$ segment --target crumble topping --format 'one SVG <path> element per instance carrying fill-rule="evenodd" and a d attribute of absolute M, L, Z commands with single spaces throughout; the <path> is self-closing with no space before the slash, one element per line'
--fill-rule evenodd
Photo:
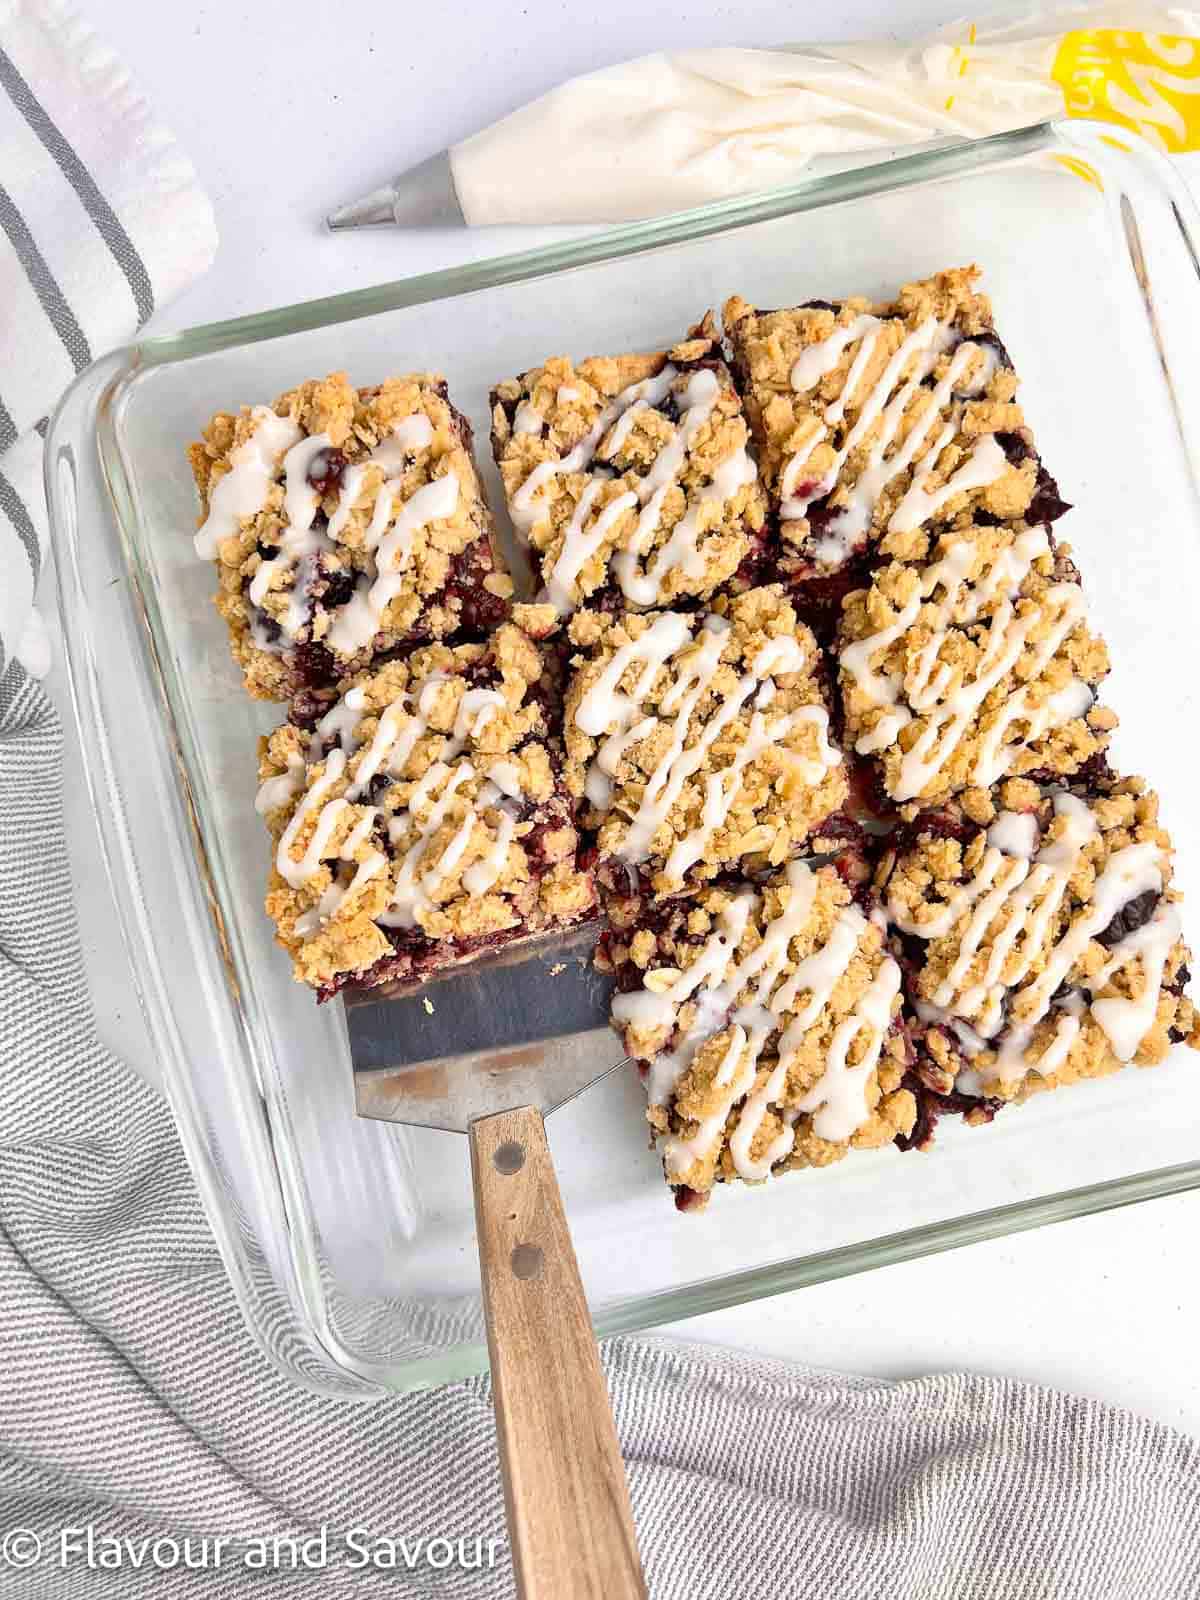
<path fill-rule="evenodd" d="M 576 367 L 564 356 L 497 386 L 493 393 L 493 445 L 513 522 L 537 556 L 547 601 L 563 616 L 605 591 L 622 606 L 659 607 L 685 597 L 707 597 L 734 577 L 759 544 L 766 513 L 739 397 L 719 351 L 710 319 L 670 352 L 593 358 Z"/>
<path fill-rule="evenodd" d="M 703 882 L 735 863 L 756 871 L 779 866 L 819 832 L 847 798 L 847 783 L 841 753 L 830 744 L 819 651 L 779 585 L 719 601 L 712 613 L 576 614 L 569 626 L 569 640 L 578 647 L 565 704 L 566 786 L 581 805 L 581 823 L 597 830 L 601 855 L 648 871 L 657 894 L 675 893 L 687 882 Z"/>
<path fill-rule="evenodd" d="M 799 575 L 829 573 L 883 532 L 901 533 L 982 513 L 998 520 L 1048 521 L 1066 509 L 1040 464 L 1016 397 L 1017 379 L 1005 349 L 993 332 L 990 301 L 974 288 L 980 269 L 968 266 L 902 287 L 894 304 L 875 305 L 863 298 L 760 312 L 736 295 L 724 306 L 724 322 L 767 490 L 779 514 L 785 569 Z"/>
<path fill-rule="evenodd" d="M 1109 670 L 1107 648 L 1087 627 L 1083 595 L 1066 547 L 1056 547 L 1047 527 L 969 525 L 936 537 L 923 530 L 887 535 L 878 548 L 888 562 L 876 570 L 868 587 L 847 595 L 837 642 L 846 743 L 879 763 L 885 793 L 908 817 L 966 787 L 985 790 L 1010 773 L 1070 776 L 1105 750 L 1117 716 L 1096 703 L 1096 688 Z"/>
<path fill-rule="evenodd" d="M 266 699 L 285 698 L 305 683 L 334 681 L 402 642 L 497 626 L 506 615 L 513 586 L 495 547 L 493 528 L 472 461 L 470 424 L 448 401 L 444 380 L 432 373 L 393 378 L 374 388 L 355 390 L 343 373 L 308 382 L 265 405 L 214 415 L 188 453 L 203 505 L 196 552 L 218 564 L 217 608 L 229 627 L 233 652 L 251 694 Z"/>
<path fill-rule="evenodd" d="M 1061 788 L 1045 792 L 1026 779 L 1001 784 L 989 825 L 982 827 L 952 809 L 915 822 L 915 843 L 881 866 L 889 917 L 913 955 L 912 1003 L 927 1028 L 925 1048 L 946 1088 L 968 1086 L 1000 1099 L 1022 1100 L 1035 1091 L 1113 1072 L 1130 1062 L 1147 1067 L 1161 1061 L 1174 1041 L 1200 1047 L 1200 1018 L 1182 991 L 1189 975 L 1172 877 L 1170 836 L 1158 825 L 1158 800 L 1134 777 L 1080 793 Z"/>
<path fill-rule="evenodd" d="M 604 953 L 619 977 L 611 1015 L 629 1054 L 648 1064 L 649 1118 L 668 1182 L 703 1195 L 718 1181 L 762 1182 L 772 1173 L 831 1164 L 853 1148 L 876 1148 L 911 1130 L 917 1110 L 912 1094 L 902 1086 L 907 1052 L 900 1017 L 900 969 L 885 949 L 880 920 L 864 915 L 835 869 L 793 862 L 758 888 L 726 881 L 703 888 L 693 899 L 649 909 L 641 923 L 612 936 Z"/>
<path fill-rule="evenodd" d="M 288 721 L 261 743 L 258 806 L 277 844 L 266 907 L 302 981 L 330 992 L 349 977 L 372 983 L 428 971 L 510 937 L 574 923 L 594 908 L 592 879 L 577 866 L 578 837 L 560 781 L 560 755 L 549 725 L 546 666 L 535 642 L 508 623 L 487 644 L 431 645 L 353 677 L 310 729 Z"/>

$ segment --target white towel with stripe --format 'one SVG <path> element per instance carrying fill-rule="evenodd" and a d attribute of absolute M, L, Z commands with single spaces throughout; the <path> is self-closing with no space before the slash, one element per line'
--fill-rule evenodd
<path fill-rule="evenodd" d="M 59 0 L 0 0 L 0 669 L 16 653 L 33 669 L 40 665 L 41 635 L 30 609 L 45 550 L 46 530 L 39 427 L 77 373 L 137 331 L 153 312 L 210 266 L 218 242 L 211 204 L 198 185 L 192 165 L 134 88 L 116 56 Z"/>

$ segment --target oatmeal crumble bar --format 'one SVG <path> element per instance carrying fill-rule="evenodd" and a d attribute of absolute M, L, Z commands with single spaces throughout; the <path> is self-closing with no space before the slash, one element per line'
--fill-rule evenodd
<path fill-rule="evenodd" d="M 893 304 L 873 304 L 862 297 L 761 312 L 735 295 L 724 306 L 724 323 L 772 511 L 779 514 L 783 570 L 797 580 L 834 573 L 884 532 L 900 533 L 963 519 L 1048 522 L 1067 509 L 1041 465 L 1016 397 L 1017 380 L 1011 361 L 993 330 L 990 302 L 975 287 L 979 269 L 968 266 L 904 286 Z"/>
<path fill-rule="evenodd" d="M 504 620 L 513 589 L 495 546 L 492 523 L 474 468 L 470 425 L 449 401 L 444 381 L 432 373 L 393 378 L 374 388 L 355 390 L 340 372 L 284 393 L 272 404 L 214 416 L 188 452 L 202 504 L 196 552 L 219 565 L 218 609 L 228 625 L 233 652 L 251 695 L 282 700 L 302 687 L 333 682 L 399 645 L 465 630 L 484 633 Z"/>
<path fill-rule="evenodd" d="M 1127 1064 L 1155 1066 L 1178 1041 L 1200 1048 L 1200 1017 L 1183 991 L 1190 975 L 1172 876 L 1172 843 L 1158 822 L 1158 799 L 1139 778 L 1110 778 L 1090 784 L 1046 789 L 1026 779 L 1007 779 L 992 795 L 980 790 L 913 823 L 881 864 L 879 874 L 912 1008 L 923 1030 L 917 1075 L 933 1094 L 976 1096 L 973 1120 L 984 1118 L 1000 1103 L 1025 1100 L 1035 1092 L 1114 1072 Z"/>
<path fill-rule="evenodd" d="M 836 868 L 793 862 L 756 888 L 739 879 L 710 884 L 693 897 L 649 907 L 605 936 L 601 952 L 619 982 L 611 1013 L 628 1053 L 645 1066 L 653 1140 L 682 1209 L 704 1204 L 715 1182 L 738 1180 L 754 1183 L 796 1168 L 828 1166 L 855 1148 L 877 1148 L 911 1132 L 916 1116 L 915 1096 L 903 1086 L 909 1053 L 900 1012 L 900 968 L 886 951 L 881 915 L 861 907 Z"/>
<path fill-rule="evenodd" d="M 1087 627 L 1082 588 L 1066 547 L 1057 547 L 1048 527 L 1018 524 L 965 525 L 937 536 L 924 530 L 887 534 L 878 547 L 882 560 L 866 587 L 846 596 L 836 644 L 846 746 L 873 759 L 883 797 L 907 818 L 969 787 L 989 788 L 1006 776 L 1070 777 L 1104 753 L 1117 718 L 1097 702 L 1097 687 L 1110 669 L 1106 646 Z"/>
<path fill-rule="evenodd" d="M 566 783 L 585 827 L 597 830 L 600 857 L 646 871 L 655 894 L 670 894 L 738 865 L 749 871 L 778 867 L 810 842 L 820 848 L 836 829 L 847 786 L 842 755 L 829 742 L 821 656 L 779 585 L 720 600 L 709 614 L 579 612 L 570 620 L 569 639 L 578 648 L 565 706 Z"/>
<path fill-rule="evenodd" d="M 514 526 L 530 547 L 547 598 L 561 616 L 586 603 L 648 609 L 708 596 L 750 567 L 761 549 L 766 508 L 754 464 L 747 452 L 748 429 L 732 379 L 723 360 L 709 320 L 670 352 L 591 358 L 577 366 L 559 356 L 493 390 L 493 445 Z"/>
<path fill-rule="evenodd" d="M 276 847 L 266 907 L 299 978 L 327 998 L 346 984 L 412 983 L 517 938 L 571 925 L 594 913 L 592 878 L 579 864 L 579 840 L 561 780 L 561 754 L 554 733 L 556 688 L 540 647 L 513 623 L 502 625 L 487 643 L 431 644 L 350 679 L 324 714 L 307 727 L 290 720 L 261 742 L 258 809 L 269 825 Z"/>

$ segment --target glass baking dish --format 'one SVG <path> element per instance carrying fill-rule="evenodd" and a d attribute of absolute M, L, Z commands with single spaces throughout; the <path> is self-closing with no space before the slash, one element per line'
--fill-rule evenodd
<path fill-rule="evenodd" d="M 1150 773 L 1178 847 L 1178 879 L 1194 900 L 1186 923 L 1200 946 L 1200 810 L 1195 806 L 1200 506 L 1196 492 L 1200 303 L 1192 205 L 1164 158 L 1085 123 L 1064 122 L 911 155 L 783 190 L 140 344 L 97 363 L 68 392 L 48 434 L 47 470 L 72 687 L 95 809 L 125 939 L 179 1129 L 240 1302 L 267 1355 L 294 1379 L 316 1391 L 361 1399 L 457 1379 L 485 1366 L 466 1144 L 454 1135 L 356 1119 L 341 1003 L 318 1008 L 293 982 L 261 906 L 268 842 L 253 809 L 256 737 L 277 714 L 244 698 L 210 599 L 212 573 L 191 555 L 194 497 L 183 448 L 213 409 L 269 398 L 305 377 L 344 367 L 363 385 L 398 371 L 438 367 L 486 442 L 488 385 L 562 349 L 577 355 L 661 346 L 733 290 L 761 305 L 888 290 L 945 265 L 981 262 L 1043 456 L 1077 508 L 1065 525 L 1115 662 L 1110 698 L 1124 718 L 1114 755 L 1125 770 Z M 644 1139 L 642 1090 L 632 1069 L 617 1072 L 551 1119 L 550 1135 L 596 1325 L 601 1333 L 636 1329 L 1040 1224 L 1198 1186 L 1196 1060 L 1180 1049 L 1164 1066 L 1045 1096 L 980 1131 L 945 1125 L 933 1156 L 867 1153 L 754 1190 L 720 1190 L 703 1217 L 676 1214 Z M 599 1067 L 616 1058 L 616 1044 L 591 1039 Z M 484 447 L 480 459 L 496 506 L 499 490 Z"/>

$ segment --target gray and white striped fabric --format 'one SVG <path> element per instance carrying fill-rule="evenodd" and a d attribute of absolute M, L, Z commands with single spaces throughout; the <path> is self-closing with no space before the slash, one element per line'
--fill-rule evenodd
<path fill-rule="evenodd" d="M 42 1558 L 20 1574 L 0 1567 L 0 1594 L 107 1600 L 253 1593 L 264 1580 L 280 1594 L 511 1596 L 487 1382 L 367 1406 L 314 1399 L 293 1388 L 251 1345 L 208 1232 L 166 1109 L 152 1090 L 104 1050 L 95 1035 L 72 910 L 62 816 L 61 729 L 44 691 L 14 662 L 0 681 L 0 1557 L 16 1529 L 41 1539 Z M 654 1340 L 620 1340 L 606 1346 L 605 1359 L 653 1600 L 1194 1600 L 1200 1593 L 1200 1445 L 1161 1426 L 1095 1402 L 1001 1380 L 953 1374 L 893 1384 L 824 1375 L 733 1353 Z M 129 1539 L 120 1568 L 86 1567 L 80 1554 L 59 1565 L 63 1529 L 91 1526 L 98 1551 L 107 1539 Z M 253 1571 L 266 1537 L 312 1539 L 310 1568 Z M 160 1561 L 191 1551 L 192 1570 L 131 1565 L 144 1540 L 157 1540 Z M 465 1568 L 441 1568 L 447 1549 L 428 1541 L 464 1539 Z M 364 1551 L 399 1560 L 398 1570 L 362 1565 Z"/>
<path fill-rule="evenodd" d="M 134 90 L 116 58 L 60 0 L 0 0 L 0 669 L 20 650 L 46 545 L 39 427 L 74 376 L 95 358 L 129 338 L 164 303 L 209 266 L 216 249 L 216 231 L 211 205 L 198 186 L 192 166 Z"/>

